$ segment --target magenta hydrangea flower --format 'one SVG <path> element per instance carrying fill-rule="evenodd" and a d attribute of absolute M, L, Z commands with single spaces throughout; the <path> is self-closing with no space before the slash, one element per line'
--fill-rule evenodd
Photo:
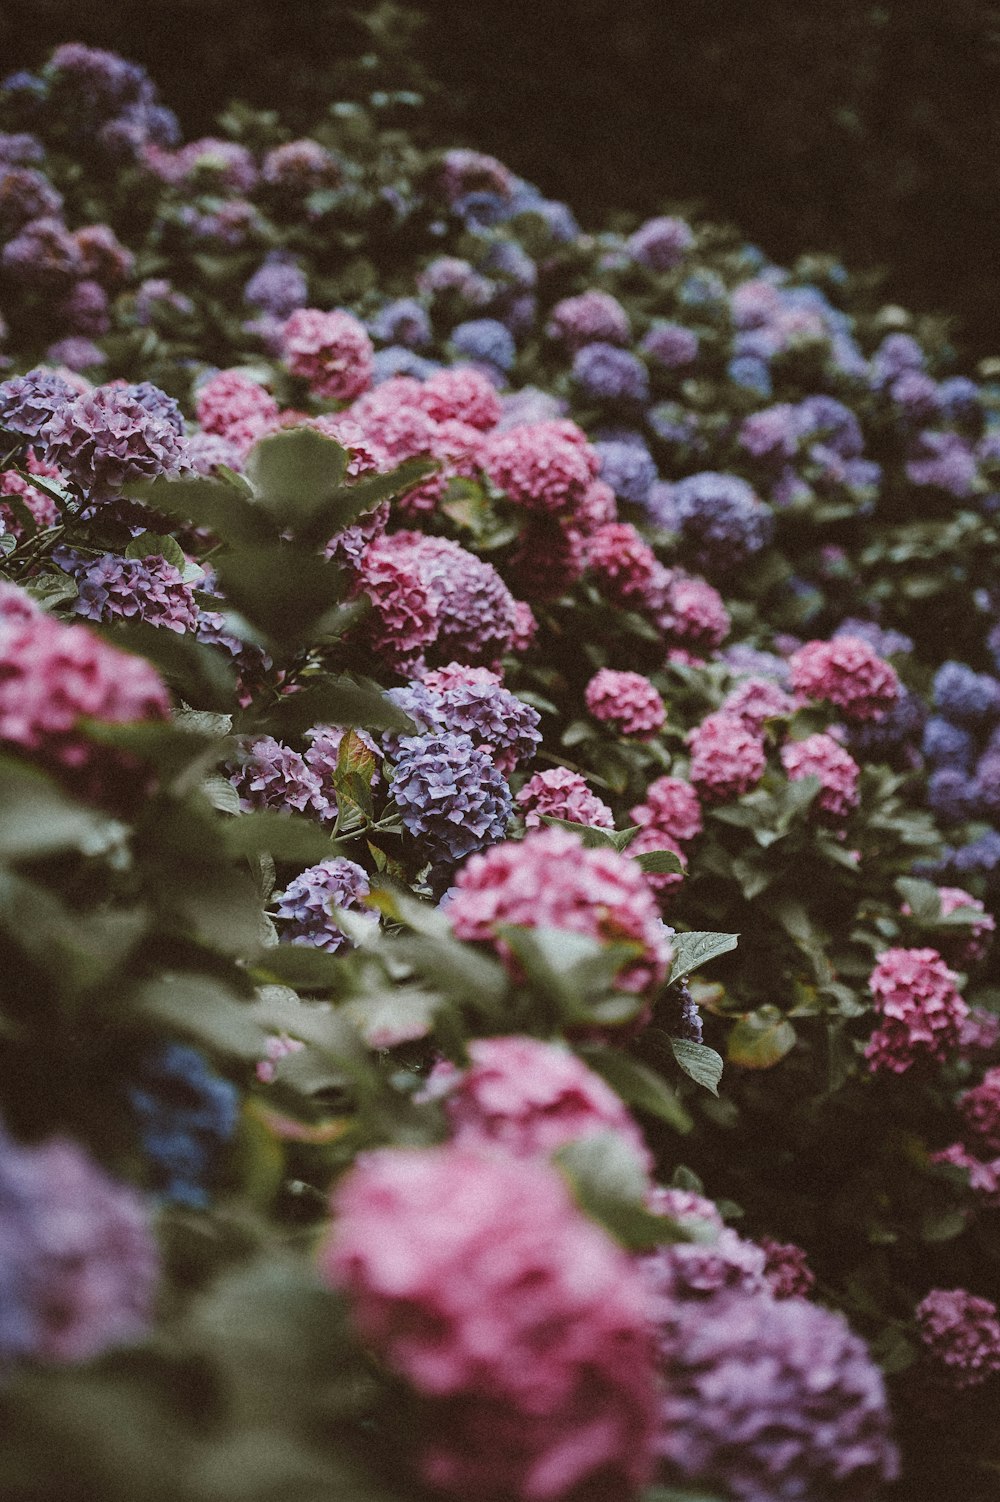
<path fill-rule="evenodd" d="M 794 713 L 797 707 L 796 700 L 771 678 L 751 677 L 741 682 L 725 699 L 721 707 L 723 711 L 738 718 L 752 730 L 760 733 L 769 719 L 786 719 Z"/>
<path fill-rule="evenodd" d="M 463 1147 L 499 1150 L 517 1157 L 548 1157 L 563 1146 L 595 1133 L 613 1131 L 625 1140 L 650 1173 L 654 1163 L 638 1126 L 616 1092 L 563 1045 L 521 1036 L 474 1039 L 469 1046 L 469 1065 L 463 1069 L 443 1060 L 432 1069 L 425 1095 L 443 1102 L 453 1141 Z"/>
<path fill-rule="evenodd" d="M 530 650 L 536 640 L 539 624 L 529 604 L 518 599 L 515 603 L 515 617 L 511 635 L 510 650 L 522 655 Z"/>
<path fill-rule="evenodd" d="M 880 1022 L 864 1051 L 873 1072 L 903 1073 L 920 1061 L 942 1062 L 959 1045 L 962 1023 L 969 1009 L 955 987 L 955 976 L 935 949 L 927 948 L 892 948 L 882 954 L 868 981 Z"/>
<path fill-rule="evenodd" d="M 198 622 L 198 608 L 190 585 L 186 584 L 177 568 L 160 555 L 135 560 L 106 553 L 77 574 L 79 594 L 74 604 L 74 613 L 92 621 L 137 620 L 181 634 L 195 629 Z"/>
<path fill-rule="evenodd" d="M 728 634 L 731 626 L 730 616 L 718 591 L 704 579 L 689 575 L 680 570 L 663 570 L 662 582 L 664 600 L 656 613 L 656 622 L 672 645 L 696 651 L 711 651 L 718 647 Z"/>
<path fill-rule="evenodd" d="M 782 747 L 780 754 L 783 767 L 792 782 L 816 776 L 821 784 L 815 806 L 835 822 L 842 822 L 859 802 L 858 784 L 860 769 L 853 757 L 828 734 L 816 733 L 800 741 L 791 741 Z"/>
<path fill-rule="evenodd" d="M 766 754 L 763 740 L 735 716 L 720 711 L 710 715 L 688 735 L 688 743 L 691 751 L 690 780 L 701 798 L 713 802 L 723 802 L 749 791 L 759 782 L 766 768 Z"/>
<path fill-rule="evenodd" d="M 690 227 L 684 220 L 670 216 L 660 216 L 645 221 L 629 238 L 626 243 L 629 252 L 634 260 L 656 272 L 667 272 L 678 266 L 694 243 L 694 235 Z"/>
<path fill-rule="evenodd" d="M 159 1259 L 148 1212 L 135 1190 L 108 1177 L 75 1142 L 54 1137 L 36 1146 L 21 1146 L 0 1132 L 0 1198 L 3 1204 L 2 1250 L 4 1306 L 0 1320 L 0 1362 L 13 1357 L 30 1357 L 44 1362 L 68 1364 L 90 1360 L 109 1348 L 141 1340 L 151 1323 L 159 1270 Z"/>
<path fill-rule="evenodd" d="M 652 739 L 666 723 L 666 708 L 660 695 L 648 678 L 638 673 L 602 668 L 590 679 L 585 690 L 585 700 L 588 711 L 598 720 L 625 735 L 644 740 Z"/>
<path fill-rule="evenodd" d="M 67 625 L 38 611 L 25 618 L 6 608 L 0 619 L 0 739 L 72 779 L 74 789 L 83 796 L 118 797 L 146 780 L 146 771 L 127 755 L 89 741 L 78 725 L 83 716 L 109 724 L 166 719 L 170 708 L 170 695 L 151 663 L 106 643 L 83 626 Z"/>
<path fill-rule="evenodd" d="M 374 926 L 379 916 L 363 905 L 370 890 L 368 874 L 358 864 L 343 857 L 331 857 L 307 869 L 291 881 L 276 902 L 275 913 L 281 922 L 280 935 L 283 942 L 320 948 L 334 953 L 351 943 L 336 923 L 331 908 L 355 909 Z"/>
<path fill-rule="evenodd" d="M 601 478 L 591 482 L 581 502 L 573 513 L 573 525 L 588 539 L 599 529 L 618 520 L 617 498 L 611 486 Z"/>
<path fill-rule="evenodd" d="M 758 1243 L 765 1256 L 764 1274 L 771 1292 L 775 1298 L 807 1297 L 813 1290 L 816 1280 L 803 1249 L 794 1243 L 782 1243 L 770 1238 L 761 1238 Z"/>
<path fill-rule="evenodd" d="M 546 328 L 549 337 L 562 343 L 569 351 L 574 352 L 589 343 L 597 341 L 614 345 L 627 345 L 631 339 L 631 327 L 628 314 L 616 298 L 605 292 L 592 289 L 581 294 L 563 299 L 552 308 Z"/>
<path fill-rule="evenodd" d="M 977 914 L 971 926 L 964 930 L 956 930 L 952 942 L 955 946 L 955 961 L 961 968 L 982 962 L 988 953 L 996 927 L 994 916 L 987 911 L 983 902 L 962 889 L 953 887 L 938 887 L 942 916 L 946 917 L 957 911 L 968 909 Z"/>
<path fill-rule="evenodd" d="M 703 830 L 703 821 L 697 793 L 690 783 L 676 777 L 664 776 L 654 780 L 647 788 L 644 801 L 630 810 L 630 820 L 635 824 L 654 827 L 682 844 L 690 843 Z"/>
<path fill-rule="evenodd" d="M 509 649 L 515 621 L 515 600 L 494 566 L 449 539 L 404 530 L 382 540 L 379 556 L 389 555 L 417 571 L 433 604 L 436 626 L 434 649 L 437 659 L 446 662 L 453 659 L 489 666 Z"/>
<path fill-rule="evenodd" d="M 58 410 L 44 431 L 45 457 L 87 490 L 93 500 L 115 493 L 131 480 L 175 473 L 184 455 L 184 441 L 178 432 L 169 399 L 161 392 L 164 409 L 153 410 L 147 396 L 128 386 L 103 386 L 81 395 Z"/>
<path fill-rule="evenodd" d="M 630 1257 L 578 1211 L 560 1174 L 547 1164 L 449 1145 L 429 1150 L 387 1149 L 363 1155 L 335 1193 L 333 1226 L 319 1255 L 322 1276 L 349 1296 L 360 1337 L 422 1397 L 425 1423 L 420 1464 L 423 1481 L 447 1495 L 493 1502 L 583 1502 L 598 1495 L 630 1496 L 650 1478 L 650 1446 L 656 1399 L 646 1291 Z"/>
<path fill-rule="evenodd" d="M 956 1142 L 948 1147 L 931 1154 L 931 1161 L 959 1168 L 967 1172 L 969 1189 L 986 1208 L 1000 1208 L 1000 1157 L 984 1159 L 969 1151 L 964 1143 Z"/>
<path fill-rule="evenodd" d="M 850 719 L 860 721 L 877 719 L 896 702 L 900 691 L 898 676 L 891 665 L 883 660 L 866 641 L 856 637 L 842 636 L 827 642 L 816 640 L 810 641 L 793 653 L 789 661 L 792 686 L 800 694 L 810 699 L 832 703 Z"/>
<path fill-rule="evenodd" d="M 319 776 L 306 762 L 301 754 L 269 736 L 259 737 L 250 744 L 245 761 L 230 771 L 230 781 L 240 794 L 240 806 L 246 812 L 269 809 L 282 812 L 314 810 L 322 814 L 333 814 L 323 793 Z"/>
<path fill-rule="evenodd" d="M 915 1309 L 917 1328 L 927 1356 L 947 1384 L 955 1389 L 964 1390 L 978 1386 L 1000 1371 L 1000 1312 L 993 1301 L 972 1294 L 963 1288 L 931 1290 Z"/>
<path fill-rule="evenodd" d="M 490 435 L 484 449 L 484 467 L 491 482 L 514 504 L 529 510 L 551 515 L 572 515 L 584 501 L 591 483 L 596 476 L 597 459 L 588 445 L 575 440 L 562 419 L 525 425 Z"/>
<path fill-rule="evenodd" d="M 995 1067 L 986 1072 L 980 1084 L 965 1092 L 960 1098 L 959 1108 L 966 1131 L 975 1140 L 977 1148 L 1000 1155 L 1000 1067 Z"/>
<path fill-rule="evenodd" d="M 436 372 L 419 386 L 417 401 L 421 409 L 437 422 L 455 419 L 483 432 L 491 430 L 499 421 L 502 411 L 500 399 L 493 384 L 480 372 L 471 366 L 463 365 Z"/>
<path fill-rule="evenodd" d="M 257 440 L 275 426 L 280 409 L 273 396 L 253 378 L 238 369 L 219 370 L 200 386 L 196 394 L 196 410 L 198 421 L 204 433 L 220 435 L 245 455 Z"/>
<path fill-rule="evenodd" d="M 48 495 L 39 490 L 20 474 L 12 470 L 1 470 L 0 475 L 0 497 L 16 497 L 28 511 L 37 528 L 42 529 L 55 525 L 59 517 L 59 510 L 54 500 Z M 0 519 L 6 532 L 19 538 L 23 530 L 22 522 L 11 505 L 0 499 Z"/>
<path fill-rule="evenodd" d="M 582 775 L 563 767 L 556 767 L 535 773 L 518 793 L 516 801 L 522 809 L 525 826 L 529 829 L 541 827 L 543 815 L 572 822 L 611 830 L 615 827 L 613 811 L 589 788 Z"/>
<path fill-rule="evenodd" d="M 641 1266 L 648 1285 L 661 1302 L 658 1313 L 661 1321 L 670 1319 L 673 1304 L 691 1299 L 704 1300 L 726 1291 L 747 1294 L 763 1294 L 767 1291 L 764 1250 L 723 1224 L 714 1203 L 697 1195 L 683 1191 L 657 1189 L 649 1200 L 650 1207 L 658 1213 L 675 1219 L 683 1226 L 711 1227 L 715 1236 L 709 1241 L 685 1241 L 663 1244 L 641 1259 Z"/>
<path fill-rule="evenodd" d="M 301 308 L 293 312 L 284 328 L 284 357 L 290 373 L 306 381 L 314 394 L 335 401 L 350 401 L 369 388 L 372 380 L 373 345 L 363 325 L 349 313 L 342 310 L 326 312 L 317 309 Z"/>
<path fill-rule="evenodd" d="M 507 841 L 465 863 L 458 873 L 445 911 L 458 938 L 489 944 L 511 965 L 514 957 L 497 933 L 499 925 L 546 926 L 582 934 L 604 942 L 633 942 L 641 947 L 641 954 L 624 965 L 617 982 L 622 989 L 638 993 L 661 985 L 667 974 L 674 954 L 652 890 L 637 863 L 609 848 L 587 849 L 573 832 L 555 827 L 530 832 L 521 842 Z"/>
<path fill-rule="evenodd" d="M 586 565 L 606 596 L 615 602 L 641 610 L 649 597 L 651 583 L 657 575 L 657 559 L 651 547 L 630 523 L 612 522 L 599 527 L 586 537 Z"/>
<path fill-rule="evenodd" d="M 418 561 L 409 550 L 401 550 L 388 538 L 379 538 L 364 550 L 354 593 L 366 595 L 372 607 L 362 629 L 372 649 L 388 666 L 401 673 L 414 670 L 422 663 L 425 650 L 436 639 L 438 628 L 438 601 L 425 582 Z"/>
<path fill-rule="evenodd" d="M 899 1467 L 883 1380 L 863 1341 L 851 1332 L 843 1316 L 800 1298 L 735 1295 L 673 1303 L 661 1332 L 662 1372 L 665 1386 L 659 1435 L 660 1479 L 668 1486 L 696 1485 L 740 1502 L 793 1502 L 822 1497 L 825 1502 L 868 1502 L 882 1482 L 895 1480 Z"/>

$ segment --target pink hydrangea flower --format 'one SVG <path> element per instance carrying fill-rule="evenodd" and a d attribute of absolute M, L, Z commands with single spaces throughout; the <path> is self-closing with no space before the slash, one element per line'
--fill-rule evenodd
<path fill-rule="evenodd" d="M 983 1159 L 970 1152 L 964 1143 L 958 1142 L 931 1155 L 931 1162 L 950 1165 L 967 1171 L 970 1190 L 986 1208 L 1000 1208 L 1000 1156 L 993 1159 Z"/>
<path fill-rule="evenodd" d="M 920 1061 L 942 1062 L 959 1044 L 962 1021 L 968 1016 L 968 1008 L 955 987 L 955 977 L 936 950 L 929 948 L 891 948 L 882 954 L 868 981 L 880 1022 L 865 1051 L 872 1072 L 886 1071 L 901 1074 Z"/>
<path fill-rule="evenodd" d="M 342 310 L 328 312 L 304 307 L 293 312 L 283 330 L 284 359 L 292 375 L 305 379 L 314 394 L 335 401 L 349 401 L 371 386 L 374 349 L 364 326 L 350 314 Z"/>
<path fill-rule="evenodd" d="M 588 710 L 596 719 L 626 735 L 645 740 L 652 739 L 666 722 L 666 709 L 661 697 L 649 679 L 638 673 L 603 668 L 596 673 L 586 686 L 585 699 Z"/>
<path fill-rule="evenodd" d="M 764 1274 L 773 1296 L 780 1299 L 809 1296 L 815 1285 L 815 1276 L 808 1264 L 806 1253 L 801 1247 L 793 1243 L 782 1243 L 770 1238 L 761 1238 L 758 1243 L 765 1255 Z"/>
<path fill-rule="evenodd" d="M 766 766 L 766 755 L 763 740 L 736 717 L 720 711 L 708 716 L 687 738 L 691 753 L 690 780 L 703 800 L 723 802 L 749 791 L 762 779 Z"/>
<path fill-rule="evenodd" d="M 276 424 L 279 412 L 277 401 L 264 387 L 240 370 L 221 370 L 200 387 L 196 396 L 196 414 L 203 432 L 220 435 L 246 454 L 255 442 Z"/>
<path fill-rule="evenodd" d="M 650 1173 L 654 1164 L 641 1132 L 617 1093 L 566 1047 L 520 1035 L 473 1040 L 469 1046 L 470 1064 L 463 1071 L 447 1061 L 436 1064 L 429 1077 L 426 1096 L 442 1100 L 454 1142 L 463 1147 L 501 1150 L 516 1157 L 548 1157 L 564 1146 L 594 1133 L 612 1131 L 623 1137 Z"/>
<path fill-rule="evenodd" d="M 564 767 L 557 767 L 535 773 L 517 795 L 517 802 L 522 808 L 526 829 L 541 827 L 542 816 L 554 817 L 576 823 L 608 829 L 614 829 L 614 816 L 612 811 L 589 787 L 581 775 Z"/>
<path fill-rule="evenodd" d="M 546 330 L 547 336 L 561 342 L 569 351 L 574 351 L 586 344 L 597 341 L 618 345 L 627 345 L 631 338 L 631 327 L 628 314 L 615 297 L 594 288 L 581 294 L 563 299 L 552 308 Z"/>
<path fill-rule="evenodd" d="M 527 652 L 533 646 L 539 628 L 537 620 L 529 604 L 518 599 L 515 603 L 515 617 L 511 637 L 510 650 L 519 654 Z"/>
<path fill-rule="evenodd" d="M 719 592 L 704 579 L 686 574 L 679 570 L 664 570 L 665 600 L 658 612 L 657 623 L 671 644 L 696 650 L 715 650 L 730 632 L 731 620 Z"/>
<path fill-rule="evenodd" d="M 0 474 L 0 497 L 14 497 L 24 505 L 38 528 L 42 529 L 55 525 L 60 514 L 53 499 L 32 485 L 23 476 L 12 470 L 2 470 Z M 19 538 L 23 529 L 22 522 L 11 505 L 4 501 L 0 501 L 0 515 L 5 531 Z"/>
<path fill-rule="evenodd" d="M 19 748 L 44 764 L 71 777 L 74 789 L 86 796 L 118 798 L 146 782 L 146 771 L 132 757 L 88 740 L 78 725 L 83 716 L 111 725 L 168 718 L 171 698 L 155 669 L 148 661 L 108 644 L 82 626 L 70 626 L 38 611 L 25 619 L 6 609 L 0 622 L 0 741 Z"/>
<path fill-rule="evenodd" d="M 552 515 L 571 516 L 583 502 L 596 473 L 585 440 L 582 445 L 569 430 L 574 426 L 558 418 L 490 434 L 484 450 L 484 468 L 492 483 L 514 504 L 531 511 Z"/>
<path fill-rule="evenodd" d="M 591 533 L 586 540 L 586 558 L 588 570 L 594 576 L 602 590 L 611 600 L 640 609 L 648 598 L 650 585 L 656 574 L 658 563 L 653 551 L 631 523 L 611 522 Z"/>
<path fill-rule="evenodd" d="M 682 844 L 689 843 L 703 831 L 703 820 L 696 790 L 687 781 L 669 776 L 663 776 L 653 781 L 647 788 L 644 802 L 632 808 L 630 812 L 631 823 L 653 827 Z"/>
<path fill-rule="evenodd" d="M 441 173 L 441 184 L 449 203 L 453 204 L 459 199 L 472 192 L 484 192 L 494 194 L 504 199 L 509 199 L 515 189 L 515 180 L 509 168 L 495 157 L 467 148 L 454 148 L 445 153 Z"/>
<path fill-rule="evenodd" d="M 981 1083 L 965 1092 L 960 1099 L 959 1108 L 967 1132 L 976 1142 L 977 1147 L 1000 1155 L 1000 1066 L 987 1071 Z"/>
<path fill-rule="evenodd" d="M 416 559 L 401 553 L 384 538 L 379 538 L 367 547 L 362 557 L 354 593 L 366 595 L 373 608 L 361 627 L 373 651 L 393 669 L 403 674 L 415 670 L 422 662 L 425 649 L 436 639 L 438 627 L 438 604 L 425 582 Z"/>
<path fill-rule="evenodd" d="M 434 608 L 436 627 L 434 641 L 437 657 L 491 666 L 509 649 L 515 622 L 515 600 L 495 567 L 452 540 L 415 531 L 394 532 L 378 544 L 383 556 L 389 554 L 405 567 L 415 569 Z"/>
<path fill-rule="evenodd" d="M 950 1386 L 963 1391 L 979 1385 L 1000 1370 L 1000 1314 L 995 1303 L 985 1298 L 973 1295 L 963 1288 L 931 1290 L 916 1308 L 917 1328 L 927 1354 Z"/>
<path fill-rule="evenodd" d="M 897 700 L 900 688 L 898 677 L 892 666 L 881 658 L 867 642 L 857 637 L 839 636 L 827 642 L 816 640 L 808 642 L 792 655 L 789 662 L 792 684 L 796 691 L 810 699 L 832 703 L 851 719 L 860 721 L 880 718 Z"/>
<path fill-rule="evenodd" d="M 593 480 L 582 501 L 574 512 L 574 523 L 584 536 L 588 537 L 600 528 L 618 520 L 617 499 L 611 486 L 602 480 Z"/>
<path fill-rule="evenodd" d="M 790 717 L 798 707 L 794 698 L 772 679 L 751 677 L 738 685 L 726 698 L 721 706 L 724 712 L 734 715 L 745 723 L 750 729 L 760 732 L 769 719 Z"/>
<path fill-rule="evenodd" d="M 955 960 L 961 966 L 976 964 L 985 958 L 991 944 L 996 925 L 993 915 L 986 911 L 984 903 L 961 888 L 942 887 L 938 889 L 942 915 L 947 916 L 961 909 L 970 909 L 979 914 L 968 930 L 956 930 L 955 937 L 957 941 Z"/>
<path fill-rule="evenodd" d="M 829 734 L 816 733 L 800 741 L 789 742 L 780 750 L 782 764 L 791 782 L 817 776 L 820 782 L 820 789 L 815 806 L 835 822 L 842 822 L 859 802 L 858 784 L 860 769 L 857 763 Z"/>
<path fill-rule="evenodd" d="M 495 388 L 486 376 L 472 366 L 464 365 L 434 372 L 418 389 L 418 405 L 437 423 L 454 419 L 486 433 L 497 425 L 502 412 L 501 402 Z"/>
<path fill-rule="evenodd" d="M 545 926 L 583 934 L 605 942 L 630 941 L 642 947 L 640 956 L 624 965 L 617 982 L 622 989 L 638 993 L 662 984 L 674 955 L 652 891 L 637 863 L 609 848 L 587 849 L 573 832 L 553 827 L 528 834 L 522 842 L 507 841 L 467 860 L 458 873 L 446 910 L 455 934 L 462 939 L 489 944 L 512 966 L 513 957 L 496 930 L 502 925 Z"/>
<path fill-rule="evenodd" d="M 358 1334 L 421 1396 L 425 1423 L 420 1464 L 423 1482 L 450 1496 L 494 1502 L 584 1502 L 598 1495 L 631 1495 L 649 1479 L 657 1392 L 648 1322 L 650 1300 L 632 1259 L 575 1207 L 560 1173 L 544 1162 L 498 1157 L 450 1144 L 430 1150 L 386 1149 L 364 1155 L 336 1191 L 334 1224 L 319 1256 L 322 1276 L 348 1293 Z"/>

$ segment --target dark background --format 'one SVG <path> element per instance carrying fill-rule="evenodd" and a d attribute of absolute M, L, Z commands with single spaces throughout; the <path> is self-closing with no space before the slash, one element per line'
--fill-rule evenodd
<path fill-rule="evenodd" d="M 1000 6 L 977 0 L 608 0 L 429 0 L 412 8 L 321 0 L 122 0 L 34 0 L 0 10 L 0 67 L 37 66 L 56 42 L 73 39 L 114 48 L 146 64 L 189 131 L 203 131 L 232 96 L 293 115 L 300 125 L 321 113 L 333 90 L 358 96 L 371 86 L 420 89 L 427 100 L 419 129 L 428 142 L 470 144 L 495 153 L 551 194 L 569 200 L 585 224 L 594 225 L 615 209 L 647 214 L 673 199 L 734 223 L 779 261 L 809 248 L 840 253 L 852 267 L 887 266 L 886 295 L 911 307 L 955 313 L 962 342 L 972 355 L 1000 351 Z"/>

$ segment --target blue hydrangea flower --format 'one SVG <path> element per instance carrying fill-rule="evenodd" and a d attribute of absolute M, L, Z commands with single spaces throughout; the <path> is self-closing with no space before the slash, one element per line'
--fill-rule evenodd
<path fill-rule="evenodd" d="M 504 239 L 495 241 L 480 262 L 481 269 L 493 279 L 505 282 L 520 291 L 533 291 L 537 285 L 538 271 L 535 262 L 517 240 Z"/>
<path fill-rule="evenodd" d="M 421 349 L 431 341 L 432 333 L 429 315 L 423 305 L 414 298 L 400 298 L 385 304 L 369 321 L 369 330 L 374 338 L 383 343 L 406 346 L 411 349 Z"/>
<path fill-rule="evenodd" d="M 989 830 L 974 840 L 952 852 L 948 866 L 949 871 L 960 879 L 981 875 L 991 878 L 1000 866 L 1000 831 Z"/>
<path fill-rule="evenodd" d="M 917 694 L 903 687 L 896 701 L 880 719 L 853 725 L 850 731 L 849 743 L 852 754 L 863 759 L 874 759 L 891 753 L 907 743 L 918 745 L 927 720 L 927 707 Z"/>
<path fill-rule="evenodd" d="M 770 399 L 773 394 L 773 382 L 767 363 L 761 358 L 751 355 L 743 355 L 732 358 L 727 367 L 728 378 L 736 385 L 752 391 L 763 399 Z"/>
<path fill-rule="evenodd" d="M 455 352 L 461 357 L 467 360 L 487 363 L 506 373 L 512 368 L 516 358 L 516 344 L 510 330 L 502 323 L 491 317 L 460 322 L 452 331 L 450 339 Z"/>
<path fill-rule="evenodd" d="M 874 622 L 854 617 L 849 617 L 844 619 L 833 634 L 838 637 L 845 636 L 857 637 L 867 642 L 880 656 L 886 658 L 896 655 L 907 655 L 913 652 L 914 643 L 911 638 L 902 633 L 890 628 L 883 628 Z"/>
<path fill-rule="evenodd" d="M 858 458 L 864 450 L 864 438 L 858 419 L 852 410 L 834 398 L 824 395 L 815 395 L 806 398 L 797 405 L 797 411 L 801 432 L 820 439 L 843 459 Z"/>
<path fill-rule="evenodd" d="M 449 869 L 465 858 L 503 839 L 513 806 L 510 789 L 486 751 L 477 748 L 466 734 L 445 733 L 401 739 L 391 790 L 405 827 L 414 840 L 419 854 L 437 868 Z"/>
<path fill-rule="evenodd" d="M 724 571 L 740 565 L 766 545 L 773 535 L 774 519 L 770 509 L 763 504 L 748 483 L 733 475 L 708 471 L 684 478 L 674 486 L 674 502 L 678 525 L 688 556 L 695 565 L 708 571 Z"/>
<path fill-rule="evenodd" d="M 595 340 L 579 349 L 573 359 L 572 373 L 583 394 L 589 399 L 617 403 L 641 404 L 649 401 L 649 379 L 646 367 L 635 355 L 614 345 Z"/>
<path fill-rule="evenodd" d="M 641 506 L 646 502 L 651 487 L 658 477 L 655 463 L 640 436 L 637 442 L 619 439 L 601 440 L 593 444 L 601 463 L 600 478 L 611 486 L 619 500 Z"/>
<path fill-rule="evenodd" d="M 332 913 L 332 908 L 357 909 L 365 919 L 377 924 L 377 915 L 365 907 L 363 899 L 369 894 L 370 886 L 367 874 L 362 867 L 343 857 L 331 857 L 304 871 L 291 882 L 277 901 L 275 911 L 281 923 L 281 938 L 283 942 L 320 948 L 332 953 L 350 945 L 346 936 L 337 925 Z"/>
<path fill-rule="evenodd" d="M 892 333 L 885 337 L 873 356 L 870 365 L 870 380 L 874 389 L 881 389 L 889 385 L 907 371 L 923 371 L 925 364 L 925 355 L 917 340 L 905 333 Z"/>
<path fill-rule="evenodd" d="M 978 800 L 975 785 L 965 772 L 953 766 L 943 766 L 933 771 L 928 781 L 927 796 L 928 805 L 934 814 L 946 823 L 959 823 L 971 817 L 977 810 Z"/>
<path fill-rule="evenodd" d="M 239 1114 L 239 1094 L 233 1085 L 213 1072 L 197 1048 L 172 1042 L 145 1060 L 138 1077 L 128 1086 L 128 1100 L 137 1121 L 142 1147 L 150 1166 L 155 1187 L 169 1200 L 195 1207 L 205 1206 L 225 1148 L 235 1132 Z"/>
<path fill-rule="evenodd" d="M 975 740 L 970 732 L 941 716 L 936 715 L 929 718 L 924 731 L 922 747 L 925 758 L 933 767 L 950 767 L 966 773 L 971 772 L 975 757 Z"/>
<path fill-rule="evenodd" d="M 399 345 L 391 345 L 375 352 L 372 364 L 372 379 L 375 386 L 396 376 L 410 376 L 423 381 L 441 367 L 439 362 L 423 357 L 410 349 Z"/>
<path fill-rule="evenodd" d="M 1000 718 L 1000 681 L 990 675 L 977 673 L 963 662 L 947 661 L 938 669 L 933 682 L 933 701 L 936 708 L 949 719 L 959 724 L 971 725 Z"/>

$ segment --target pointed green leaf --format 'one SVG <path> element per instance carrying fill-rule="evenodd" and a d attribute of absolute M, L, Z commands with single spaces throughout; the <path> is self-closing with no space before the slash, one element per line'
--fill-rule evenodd
<path fill-rule="evenodd" d="M 583 1045 L 577 1050 L 590 1067 L 610 1084 L 628 1105 L 664 1121 L 678 1132 L 685 1133 L 691 1130 L 693 1124 L 690 1116 L 669 1084 L 649 1067 L 622 1051 L 597 1045 Z"/>
<path fill-rule="evenodd" d="M 795 1028 L 776 1008 L 768 1006 L 749 1014 L 738 1021 L 729 1034 L 726 1056 L 728 1062 L 749 1069 L 767 1069 L 778 1063 L 794 1047 L 796 1040 Z"/>
<path fill-rule="evenodd" d="M 671 1037 L 670 1041 L 675 1060 L 683 1072 L 714 1095 L 718 1096 L 718 1087 L 723 1071 L 723 1059 L 715 1050 L 705 1045 L 681 1038 Z"/>
<path fill-rule="evenodd" d="M 674 959 L 669 979 L 670 984 L 674 984 L 705 965 L 715 958 L 736 948 L 738 943 L 739 935 L 701 931 L 693 931 L 686 933 L 677 933 L 670 939 L 674 952 Z"/>

